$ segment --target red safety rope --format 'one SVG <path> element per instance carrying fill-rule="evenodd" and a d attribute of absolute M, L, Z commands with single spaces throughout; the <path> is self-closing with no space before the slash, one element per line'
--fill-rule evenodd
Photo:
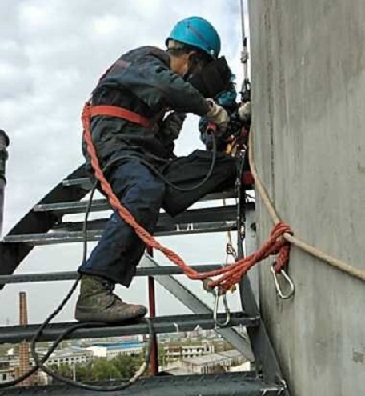
<path fill-rule="evenodd" d="M 179 255 L 170 249 L 161 244 L 135 220 L 133 216 L 120 202 L 112 190 L 110 185 L 105 178 L 100 167 L 96 151 L 91 137 L 90 122 L 92 106 L 87 102 L 82 113 L 83 134 L 87 149 L 95 175 L 99 182 L 103 191 L 107 196 L 110 204 L 119 214 L 124 221 L 133 228 L 136 233 L 147 246 L 151 248 L 156 249 L 163 253 L 170 261 L 179 266 L 190 279 L 201 280 L 209 279 L 207 286 L 211 288 L 218 286 L 221 293 L 226 293 L 234 284 L 238 283 L 247 272 L 251 268 L 257 263 L 273 254 L 277 254 L 275 269 L 276 272 L 280 272 L 283 267 L 287 264 L 289 258 L 290 244 L 282 237 L 284 233 L 291 233 L 290 227 L 286 224 L 281 222 L 274 226 L 269 238 L 260 249 L 248 256 L 239 260 L 232 264 L 213 271 L 199 272 L 189 267 Z"/>

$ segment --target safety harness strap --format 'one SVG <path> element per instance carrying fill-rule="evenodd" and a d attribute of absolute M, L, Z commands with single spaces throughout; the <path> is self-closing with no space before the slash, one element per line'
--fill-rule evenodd
<path fill-rule="evenodd" d="M 144 127 L 149 127 L 151 123 L 148 119 L 134 112 L 122 107 L 117 106 L 101 105 L 96 106 L 88 105 L 90 113 L 90 117 L 99 116 L 105 116 L 116 117 L 121 118 L 133 123 L 140 125 Z"/>

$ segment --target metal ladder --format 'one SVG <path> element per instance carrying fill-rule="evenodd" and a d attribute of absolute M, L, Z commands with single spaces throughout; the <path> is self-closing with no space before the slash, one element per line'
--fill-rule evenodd
<path fill-rule="evenodd" d="M 183 315 L 163 316 L 152 319 L 156 333 L 176 333 L 176 326 L 182 331 L 191 331 L 198 325 L 203 329 L 215 329 L 250 361 L 255 360 L 255 371 L 219 374 L 164 376 L 160 375 L 144 378 L 126 390 L 117 393 L 121 395 L 246 395 L 289 395 L 280 368 L 260 314 L 251 286 L 249 277 L 245 277 L 239 288 L 243 311 L 231 313 L 231 320 L 227 327 L 217 327 L 212 310 L 191 291 L 184 286 L 173 276 L 182 273 L 178 266 L 160 266 L 151 259 L 144 258 L 137 270 L 137 276 L 149 276 L 153 278 L 194 313 Z M 13 274 L 22 261 L 35 246 L 75 242 L 83 241 L 82 223 L 77 221 L 71 222 L 64 219 L 65 215 L 85 212 L 87 202 L 80 200 L 86 196 L 92 187 L 83 166 L 80 166 L 53 189 L 19 221 L 0 243 L 0 288 L 9 283 L 54 281 L 77 279 L 77 272 L 56 272 L 41 274 Z M 237 205 L 230 205 L 188 210 L 172 219 L 165 213 L 160 214 L 155 236 L 165 236 L 217 232 L 239 229 L 242 225 L 237 225 Z M 143 320 L 134 324 L 95 327 L 91 329 L 80 329 L 71 334 L 71 338 L 90 338 L 107 337 L 149 333 L 148 323 Z M 24 394 L 37 395 L 46 392 L 53 395 L 86 395 L 105 393 L 86 391 L 64 385 L 52 385 L 45 387 L 13 388 L 0 391 L 0 395 Z M 0 327 L 0 343 L 15 343 L 32 339 L 39 325 Z M 254 202 L 243 202 L 242 208 L 245 212 L 245 246 L 248 254 L 255 249 Z M 107 218 L 88 220 L 88 241 L 95 241 L 99 239 Z M 44 332 L 41 341 L 54 341 L 60 332 L 75 322 L 51 324 Z M 109 209 L 109 204 L 103 199 L 93 200 L 91 211 L 103 211 Z M 223 193 L 209 195 L 202 200 L 209 201 L 224 198 L 234 198 L 237 193 L 230 191 Z M 249 340 L 234 329 L 235 326 L 246 326 Z M 238 256 L 243 257 L 243 235 L 239 232 Z M 202 271 L 219 268 L 221 264 L 195 266 Z M 223 321 L 224 315 L 218 314 L 218 319 Z M 104 392 L 109 395 L 117 394 L 112 392 Z"/>

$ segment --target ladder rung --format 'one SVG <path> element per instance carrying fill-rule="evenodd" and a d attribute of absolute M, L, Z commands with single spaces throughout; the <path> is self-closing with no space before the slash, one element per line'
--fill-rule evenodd
<path fill-rule="evenodd" d="M 88 202 L 86 201 L 77 201 L 73 202 L 62 202 L 46 204 L 38 204 L 34 206 L 33 210 L 36 212 L 49 212 L 49 211 L 61 214 L 70 214 L 85 213 Z M 106 199 L 94 199 L 90 208 L 90 211 L 93 212 L 106 210 L 110 210 L 110 206 Z"/>
<path fill-rule="evenodd" d="M 79 178 L 65 179 L 62 181 L 62 185 L 66 187 L 75 186 L 80 186 L 84 189 L 87 190 L 91 190 L 92 186 L 91 180 L 89 178 L 85 177 L 86 178 Z"/>
<path fill-rule="evenodd" d="M 63 271 L 61 272 L 40 273 L 26 274 L 0 275 L 0 285 L 5 284 L 15 283 L 38 282 L 61 281 L 72 280 L 76 280 L 78 273 L 75 271 Z M 168 265 L 156 267 L 137 267 L 136 276 L 144 276 L 167 275 L 176 275 L 183 274 L 183 271 L 178 266 Z M 202 272 L 219 269 L 223 266 L 220 264 L 204 264 L 200 265 L 194 265 L 190 267 L 195 270 Z"/>
<path fill-rule="evenodd" d="M 158 223 L 156 228 L 157 232 L 178 227 L 186 227 L 191 224 L 196 224 L 203 223 L 201 224 L 230 222 L 235 221 L 237 214 L 237 210 L 235 206 L 217 208 L 209 208 L 187 211 L 174 218 L 172 218 L 165 213 L 161 213 L 159 217 Z M 82 231 L 83 227 L 83 221 L 65 221 L 55 225 L 53 229 L 59 231 Z M 101 218 L 88 221 L 88 230 L 100 230 L 105 228 L 106 222 L 110 219 L 109 218 Z"/>
<path fill-rule="evenodd" d="M 75 202 L 64 202 L 45 204 L 39 204 L 34 206 L 33 210 L 36 212 L 46 212 L 50 211 L 55 212 L 62 214 L 69 214 L 84 213 L 88 204 L 88 201 L 77 201 Z M 211 194 L 204 197 L 198 202 L 204 202 L 221 199 L 236 198 L 236 195 L 234 191 L 229 191 L 224 193 Z M 98 211 L 110 210 L 110 205 L 106 199 L 102 198 L 103 199 L 94 199 L 89 211 L 95 212 Z"/>
<path fill-rule="evenodd" d="M 61 182 L 65 187 L 72 186 L 77 186 L 81 185 L 83 189 L 89 189 L 89 191 L 92 187 L 92 184 L 90 179 L 86 177 L 87 178 L 79 178 L 65 179 Z M 216 197 L 214 198 L 209 198 L 211 199 L 232 198 L 237 196 L 237 195 L 234 189 L 229 191 L 218 193 L 208 194 L 207 197 Z"/>
<path fill-rule="evenodd" d="M 82 231 L 75 231 L 65 232 L 51 231 L 47 233 L 29 234 L 18 234 L 5 236 L 2 242 L 11 243 L 24 243 L 32 246 L 36 246 L 76 242 L 83 242 L 84 239 Z M 154 234 L 156 237 L 169 236 L 185 235 L 218 232 L 233 230 L 236 230 L 236 226 L 234 222 L 230 222 L 226 223 L 196 223 L 198 224 L 193 223 L 177 227 L 173 227 L 157 230 Z M 102 230 L 87 231 L 87 240 L 91 242 L 100 240 Z"/>
<path fill-rule="evenodd" d="M 46 204 L 38 204 L 33 207 L 34 212 L 49 212 L 49 211 L 60 214 L 72 214 L 85 213 L 89 201 L 77 201 L 75 202 L 62 202 Z M 100 211 L 111 210 L 109 203 L 106 199 L 94 199 L 90 207 L 90 212 L 95 212 Z M 209 201 L 215 199 L 220 199 L 220 197 L 209 199 L 212 195 L 205 197 L 208 199 L 203 199 L 198 202 Z M 232 196 L 228 196 L 225 198 L 234 198 L 233 194 Z"/>
<path fill-rule="evenodd" d="M 154 330 L 156 334 L 167 333 L 175 333 L 178 326 L 179 331 L 193 331 L 198 325 L 203 329 L 214 329 L 216 324 L 211 314 L 190 314 L 188 315 L 183 315 L 163 316 L 152 319 Z M 71 339 L 90 338 L 120 337 L 126 335 L 145 334 L 149 334 L 149 327 L 146 320 L 142 319 L 141 321 L 130 323 L 100 326 L 82 329 L 78 329 L 74 332 L 65 338 Z M 0 343 L 16 343 L 24 340 L 29 341 L 34 337 L 40 325 L 35 323 L 35 325 L 19 326 L 10 326 L 0 327 Z M 55 341 L 59 334 L 78 322 L 67 322 L 65 323 L 53 323 L 44 330 L 38 341 Z M 241 312 L 231 313 L 231 318 L 230 327 L 241 325 L 247 327 L 257 326 L 259 323 L 259 317 L 247 317 Z M 218 320 L 222 322 L 225 318 L 225 314 L 218 314 Z"/>
<path fill-rule="evenodd" d="M 200 222 L 221 221 L 226 221 L 235 219 L 237 215 L 237 207 L 234 205 L 228 205 L 224 206 L 220 206 L 187 210 L 173 218 L 166 213 L 162 212 L 159 215 L 159 223 L 164 224 Z M 44 207 L 47 207 L 47 211 L 51 210 L 53 212 L 65 214 L 69 214 L 84 213 L 86 209 L 86 202 L 75 202 L 73 203 L 59 203 L 43 205 L 38 205 L 35 207 L 35 211 L 46 211 Z M 91 208 L 92 211 L 101 211 L 110 209 L 105 200 L 96 200 Z M 247 203 L 247 210 L 254 210 L 254 203 Z"/>
<path fill-rule="evenodd" d="M 87 203 L 87 201 L 83 201 L 81 202 L 77 201 L 75 202 L 64 202 L 53 204 L 43 204 L 35 205 L 34 210 L 37 211 L 55 211 L 63 213 L 81 213 L 85 211 Z M 223 192 L 208 194 L 199 200 L 199 202 L 214 201 L 212 200 L 235 198 L 238 196 L 235 190 L 230 190 Z M 103 199 L 95 199 L 92 208 L 93 211 L 102 210 L 106 210 L 111 209 L 106 199 L 102 198 Z M 88 179 L 80 178 L 82 179 L 66 179 L 61 183 L 65 186 L 70 186 L 81 185 L 85 189 Z M 91 188 L 91 184 L 89 181 L 90 189 Z"/>

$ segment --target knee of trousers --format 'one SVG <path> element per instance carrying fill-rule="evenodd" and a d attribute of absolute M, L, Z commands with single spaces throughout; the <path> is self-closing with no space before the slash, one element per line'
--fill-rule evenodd
<path fill-rule="evenodd" d="M 137 221 L 146 226 L 149 226 L 151 222 L 154 222 L 158 216 L 159 211 L 162 204 L 166 189 L 164 183 L 159 180 L 147 180 L 142 183 L 137 183 L 132 187 L 129 190 L 123 200 L 123 202 L 134 216 Z"/>

